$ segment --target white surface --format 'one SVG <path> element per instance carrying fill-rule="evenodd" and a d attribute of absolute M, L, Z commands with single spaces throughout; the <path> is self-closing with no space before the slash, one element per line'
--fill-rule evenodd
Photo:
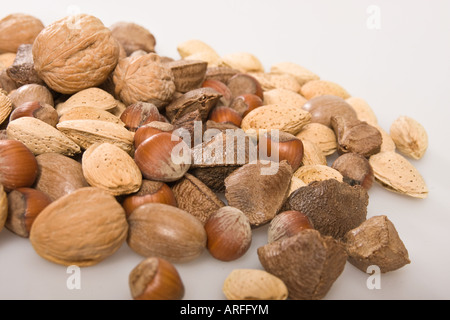
<path fill-rule="evenodd" d="M 450 265 L 449 168 L 450 158 L 448 137 L 450 74 L 450 0 L 419 1 L 359 1 L 302 1 L 296 0 L 260 1 L 237 0 L 229 1 L 134 1 L 41 1 L 10 1 L 7 6 L 2 6 L 2 16 L 19 11 L 40 17 L 46 25 L 79 8 L 81 12 L 96 15 L 108 26 L 117 21 L 132 21 L 147 27 L 157 38 L 157 53 L 178 58 L 176 46 L 183 41 L 196 38 L 205 41 L 222 54 L 245 51 L 255 54 L 268 70 L 273 63 L 284 61 L 292 61 L 312 70 L 324 79 L 338 82 L 353 95 L 366 99 L 375 111 L 383 128 L 387 129 L 399 115 L 408 115 L 420 121 L 428 131 L 430 146 L 424 158 L 413 162 L 427 181 L 431 195 L 425 200 L 417 200 L 389 192 L 377 185 L 371 189 L 368 216 L 384 214 L 394 223 L 409 252 L 412 263 L 397 271 L 381 275 L 381 290 L 369 290 L 365 284 L 369 276 L 349 264 L 329 292 L 325 299 L 450 299 Z M 7 230 L 0 232 L 0 299 L 129 299 L 128 274 L 142 259 L 125 245 L 114 255 L 96 266 L 81 269 L 81 290 L 69 290 L 66 285 L 69 275 L 64 267 L 47 262 L 36 254 L 27 240 L 17 237 Z M 255 250 L 266 242 L 266 227 L 254 231 L 253 245 L 243 258 L 231 263 L 217 262 L 207 253 L 193 262 L 177 266 L 186 288 L 185 299 L 224 299 L 221 289 L 223 281 L 233 268 L 261 268 Z M 366 21 L 371 17 L 366 11 L 371 4 L 380 8 L 380 30 L 369 29 Z"/>

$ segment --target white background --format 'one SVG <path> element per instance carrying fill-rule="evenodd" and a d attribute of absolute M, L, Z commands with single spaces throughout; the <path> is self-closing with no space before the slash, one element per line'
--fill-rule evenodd
<path fill-rule="evenodd" d="M 396 227 L 409 252 L 412 263 L 399 270 L 381 276 L 381 290 L 369 290 L 365 284 L 369 276 L 349 264 L 324 299 L 450 299 L 450 269 L 449 166 L 450 162 L 448 124 L 449 119 L 450 65 L 450 0 L 421 1 L 331 0 L 310 1 L 290 0 L 166 1 L 54 1 L 42 0 L 38 1 L 10 1 L 2 6 L 1 16 L 20 11 L 34 15 L 47 24 L 77 10 L 97 16 L 108 26 L 117 21 L 132 21 L 147 27 L 157 38 L 156 50 L 159 54 L 179 58 L 176 48 L 179 43 L 191 39 L 200 39 L 212 46 L 221 55 L 234 52 L 245 51 L 256 55 L 268 71 L 272 64 L 283 61 L 295 62 L 318 74 L 321 78 L 339 83 L 353 95 L 366 99 L 375 111 L 382 127 L 388 130 L 391 123 L 400 115 L 408 115 L 420 121 L 429 132 L 429 148 L 424 158 L 413 162 L 425 178 L 431 193 L 426 200 L 417 200 L 389 192 L 376 185 L 369 191 L 370 199 L 367 217 L 386 214 Z M 127 274 L 143 259 L 124 245 L 120 251 L 98 265 L 81 270 L 81 290 L 69 290 L 65 284 L 69 276 L 65 267 L 47 262 L 35 253 L 28 240 L 17 237 L 7 230 L 0 232 L 0 299 L 130 299 Z M 262 227 L 254 231 L 253 245 L 244 257 L 234 262 L 226 263 L 215 260 L 206 252 L 198 260 L 177 266 L 186 288 L 185 299 L 224 299 L 221 289 L 224 279 L 235 268 L 261 268 L 255 250 L 266 242 L 266 228 Z M 380 8 L 380 30 L 369 29 L 366 24 L 371 15 L 366 11 L 372 4 Z"/>

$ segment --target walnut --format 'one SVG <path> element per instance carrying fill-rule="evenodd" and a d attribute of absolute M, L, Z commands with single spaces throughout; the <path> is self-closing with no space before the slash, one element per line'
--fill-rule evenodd
<path fill-rule="evenodd" d="M 145 28 L 137 24 L 128 22 L 117 22 L 110 27 L 113 37 L 121 44 L 125 51 L 127 56 L 131 55 L 134 51 L 141 50 L 145 51 L 146 53 L 155 52 L 154 48 L 156 44 L 155 36 Z"/>
<path fill-rule="evenodd" d="M 11 14 L 0 20 L 0 53 L 10 52 L 15 53 L 21 44 L 33 44 L 34 40 L 44 27 L 43 23 L 38 19 L 32 16 L 24 14 Z"/>
<path fill-rule="evenodd" d="M 119 47 L 116 40 L 112 36 L 111 32 L 98 18 L 84 14 L 80 14 L 59 20 L 48 26 L 39 34 L 34 43 L 32 49 L 35 67 L 38 74 L 52 90 L 65 94 L 72 94 L 87 88 L 97 86 L 103 83 L 114 69 L 118 61 L 119 53 Z"/>
<path fill-rule="evenodd" d="M 151 53 L 135 57 L 130 57 L 120 60 L 114 72 L 113 79 L 115 86 L 115 95 L 128 106 L 139 101 L 152 103 L 157 106 L 160 110 L 164 107 L 171 101 L 176 88 L 173 75 L 169 67 L 162 63 L 159 56 L 154 53 Z"/>

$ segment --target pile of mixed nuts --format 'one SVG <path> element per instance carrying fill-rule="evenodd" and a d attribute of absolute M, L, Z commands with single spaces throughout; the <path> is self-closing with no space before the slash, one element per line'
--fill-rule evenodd
<path fill-rule="evenodd" d="M 342 87 L 292 62 L 279 62 L 266 72 L 261 62 L 251 53 L 236 53 L 222 56 L 201 40 L 190 40 L 178 45 L 179 58 L 157 55 L 155 38 L 145 27 L 122 21 L 108 28 L 96 17 L 84 14 L 67 17 L 45 27 L 38 18 L 23 14 L 11 14 L 0 21 L 0 224 L 19 236 L 28 238 L 38 255 L 56 264 L 86 267 L 97 264 L 113 254 L 125 243 L 144 259 L 129 275 L 130 295 L 135 299 L 183 299 L 185 287 L 175 265 L 196 259 L 206 250 L 217 260 L 234 261 L 246 254 L 252 242 L 252 230 L 264 225 L 268 226 L 267 244 L 257 250 L 262 269 L 234 269 L 223 284 L 223 292 L 228 299 L 323 299 L 348 262 L 365 272 L 370 265 L 378 266 L 382 272 L 397 270 L 410 262 L 408 252 L 391 221 L 384 215 L 367 218 L 368 193 L 374 181 L 391 191 L 415 198 L 426 198 L 428 191 L 424 178 L 407 158 L 420 159 L 427 150 L 427 135 L 420 123 L 406 116 L 398 118 L 387 132 L 378 125 L 376 115 L 365 100 L 352 96 Z"/>

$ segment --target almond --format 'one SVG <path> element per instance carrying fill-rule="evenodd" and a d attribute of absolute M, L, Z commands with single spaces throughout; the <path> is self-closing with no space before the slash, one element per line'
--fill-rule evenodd
<path fill-rule="evenodd" d="M 336 152 L 337 148 L 337 139 L 334 131 L 330 128 L 320 123 L 309 123 L 303 127 L 301 131 L 295 136 L 303 141 L 308 140 L 313 142 L 317 144 L 325 156 L 328 156 Z"/>
<path fill-rule="evenodd" d="M 286 300 L 288 295 L 288 291 L 286 286 L 282 280 L 275 276 L 263 270 L 253 269 L 235 269 L 227 277 L 224 282 L 222 290 L 228 300 Z"/>
<path fill-rule="evenodd" d="M 23 117 L 12 121 L 8 124 L 7 131 L 8 137 L 22 142 L 36 155 L 47 153 L 59 153 L 64 155 L 71 156 L 81 152 L 80 147 L 70 139 L 58 130 L 50 125 L 38 119 L 30 117 Z"/>
<path fill-rule="evenodd" d="M 63 103 L 57 104 L 56 109 L 61 117 L 64 113 L 73 108 L 80 107 L 91 107 L 96 108 L 102 110 L 111 110 L 115 108 L 118 104 L 116 100 L 112 95 L 105 91 L 101 89 L 97 88 L 90 88 L 81 91 L 73 95 L 67 100 Z"/>
<path fill-rule="evenodd" d="M 392 152 L 396 151 L 396 147 L 395 143 L 387 131 L 382 128 L 381 126 L 377 125 L 373 125 L 380 133 L 382 137 L 382 143 L 380 148 L 380 152 Z"/>
<path fill-rule="evenodd" d="M 376 181 L 380 183 L 385 188 L 388 190 L 416 198 L 426 198 L 428 195 L 428 189 L 425 181 L 420 173 L 406 158 L 399 154 L 391 151 L 392 152 L 383 152 L 370 157 L 369 161 L 373 169 Z"/>
<path fill-rule="evenodd" d="M 298 93 L 285 89 L 281 88 L 272 89 L 264 92 L 264 105 L 276 104 L 281 105 L 294 106 L 300 108 L 304 105 L 307 101 L 303 96 Z"/>
<path fill-rule="evenodd" d="M 419 122 L 414 119 L 410 117 L 405 116 L 401 116 L 394 121 L 391 126 L 390 130 L 390 134 L 399 152 L 409 157 L 417 160 L 422 158 L 426 151 L 428 147 L 428 137 L 427 133 L 425 129 Z"/>
<path fill-rule="evenodd" d="M 67 121 L 61 122 L 57 125 L 57 129 L 64 133 L 69 138 L 79 145 L 82 149 L 86 149 L 91 145 L 98 142 L 107 142 L 117 146 L 128 153 L 131 153 L 133 149 L 133 142 L 134 138 L 133 134 L 121 125 L 110 122 L 107 122 L 99 120 L 69 120 Z"/>
<path fill-rule="evenodd" d="M 289 90 L 296 93 L 300 93 L 301 87 L 296 80 L 295 77 L 289 74 L 276 74 L 260 72 L 251 72 L 250 75 L 257 79 L 261 86 L 264 91 L 275 89 L 284 89 Z"/>
<path fill-rule="evenodd" d="M 59 118 L 59 122 L 62 122 L 70 120 L 98 120 L 105 121 L 121 125 L 122 127 L 126 125 L 120 120 L 121 119 L 110 112 L 93 107 L 85 107 L 80 107 L 72 108 L 66 112 Z"/>
<path fill-rule="evenodd" d="M 298 189 L 307 185 L 304 181 L 294 176 L 291 179 L 290 189 L 289 191 L 289 195 L 291 194 Z"/>
<path fill-rule="evenodd" d="M 8 210 L 8 204 L 7 195 L 2 184 L 0 184 L 0 231 L 2 230 L 5 224 L 5 222 L 7 218 Z"/>
<path fill-rule="evenodd" d="M 267 130 L 276 129 L 295 135 L 300 132 L 303 127 L 310 122 L 311 118 L 310 113 L 294 106 L 278 105 L 266 105 L 255 109 L 246 115 L 242 121 L 241 128 L 245 131 L 252 129 L 258 130 L 261 129 Z"/>
<path fill-rule="evenodd" d="M 30 234 L 30 242 L 37 253 L 42 257 L 52 262 L 66 266 L 75 265 L 82 267 L 91 266 L 97 264 L 113 254 L 120 248 L 126 239 L 128 230 L 128 226 L 124 209 L 113 196 L 98 188 L 88 187 L 77 190 L 55 201 L 44 209 L 38 216 L 32 226 Z"/>
<path fill-rule="evenodd" d="M 315 97 L 323 95 L 332 95 L 340 97 L 343 99 L 347 99 L 351 96 L 345 89 L 338 84 L 330 81 L 322 80 L 312 80 L 302 86 L 300 93 L 307 99 L 309 100 Z"/>
<path fill-rule="evenodd" d="M 325 155 L 321 149 L 317 144 L 316 142 L 310 141 L 305 139 L 301 139 L 303 143 L 303 155 L 302 164 L 303 166 L 314 165 L 327 165 L 327 159 Z"/>
<path fill-rule="evenodd" d="M 297 81 L 300 86 L 302 86 L 306 83 L 313 80 L 318 80 L 321 78 L 309 70 L 297 64 L 290 62 L 282 62 L 272 65 L 270 72 L 276 74 L 289 74 L 293 76 Z"/>
<path fill-rule="evenodd" d="M 347 99 L 346 98 L 346 102 L 352 106 L 352 107 L 355 111 L 357 115 L 357 117 L 360 121 L 364 121 L 371 125 L 377 125 L 378 121 L 376 116 L 374 112 L 370 106 L 364 99 L 356 97 L 351 97 Z"/>
<path fill-rule="evenodd" d="M 244 73 L 255 72 L 264 72 L 264 68 L 260 60 L 253 54 L 245 52 L 235 52 L 237 53 L 232 53 L 222 56 L 222 60 L 223 60 L 225 64 L 234 69 L 236 69 Z"/>
<path fill-rule="evenodd" d="M 92 145 L 84 152 L 82 160 L 82 166 L 83 174 L 87 182 L 91 185 L 105 190 L 109 193 L 115 196 L 129 194 L 139 191 L 142 183 L 142 174 L 131 156 L 127 153 L 118 147 L 109 143 L 97 143 Z"/>
<path fill-rule="evenodd" d="M 10 98 L 2 91 L 0 91 L 0 124 L 2 124 L 8 117 L 12 110 L 12 102 Z"/>
<path fill-rule="evenodd" d="M 322 181 L 330 179 L 334 179 L 338 181 L 343 182 L 343 176 L 336 170 L 328 166 L 324 165 L 306 165 L 308 166 L 303 166 L 299 168 L 295 173 L 294 171 L 294 176 L 300 179 L 308 184 L 314 181 Z"/>

